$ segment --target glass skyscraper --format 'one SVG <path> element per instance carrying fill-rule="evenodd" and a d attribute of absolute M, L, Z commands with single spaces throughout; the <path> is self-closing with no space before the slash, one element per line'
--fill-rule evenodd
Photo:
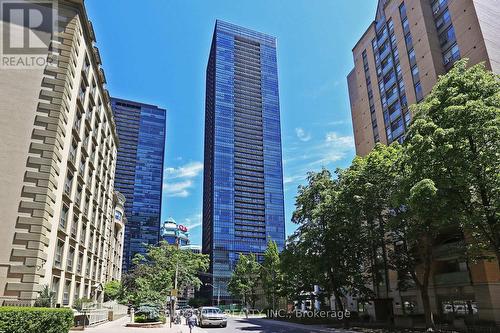
<path fill-rule="evenodd" d="M 112 98 L 112 107 L 117 127 L 119 143 L 115 180 L 115 188 L 126 197 L 125 208 L 125 215 L 128 220 L 125 230 L 125 235 L 123 257 L 123 272 L 128 271 L 133 257 L 136 253 L 144 253 L 143 243 L 155 244 L 159 241 L 160 233 L 160 222 L 163 170 L 164 148 L 166 125 L 166 110 L 155 106 L 116 98 Z"/>
<path fill-rule="evenodd" d="M 205 147 L 203 217 L 203 253 L 210 254 L 210 285 L 209 296 L 214 300 L 219 299 L 221 304 L 232 301 L 226 286 L 240 254 L 255 253 L 260 260 L 269 240 L 275 240 L 281 251 L 284 245 L 285 234 L 282 159 L 276 47 L 276 39 L 271 36 L 217 20 L 213 37 L 206 74 Z"/>

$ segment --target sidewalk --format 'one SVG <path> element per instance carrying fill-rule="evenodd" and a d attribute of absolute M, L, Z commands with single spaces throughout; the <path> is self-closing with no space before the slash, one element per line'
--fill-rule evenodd
<path fill-rule="evenodd" d="M 126 327 L 125 325 L 130 322 L 130 317 L 126 316 L 117 320 L 93 327 L 87 328 L 86 327 L 85 331 L 93 333 L 136 333 L 140 332 L 145 333 L 146 330 L 149 332 L 151 331 L 159 333 L 189 333 L 189 328 L 186 324 L 178 325 L 174 325 L 171 329 L 168 322 L 160 328 L 152 328 L 148 330 L 143 328 L 136 328 Z M 192 333 L 200 333 L 205 332 L 198 328 L 194 328 Z"/>
<path fill-rule="evenodd" d="M 336 328 L 328 327 L 328 325 L 307 325 L 291 322 L 278 320 L 268 319 L 264 317 L 252 317 L 252 316 L 245 320 L 251 323 L 266 323 L 270 325 L 282 326 L 283 327 L 303 329 L 310 329 L 318 332 L 329 333 L 335 332 L 350 333 L 359 333 L 359 331 L 350 330 L 341 328 Z M 240 318 L 243 320 L 246 318 Z"/>

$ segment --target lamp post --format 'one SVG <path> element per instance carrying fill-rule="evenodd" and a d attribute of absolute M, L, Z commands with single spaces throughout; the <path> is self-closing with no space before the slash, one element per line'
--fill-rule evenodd
<path fill-rule="evenodd" d="M 220 302 L 220 285 L 218 285 L 217 287 L 217 305 L 219 308 Z M 205 285 L 209 285 L 213 287 L 214 288 L 216 288 L 213 284 L 207 283 L 205 283 Z M 213 304 L 213 299 L 212 301 L 212 306 Z"/>

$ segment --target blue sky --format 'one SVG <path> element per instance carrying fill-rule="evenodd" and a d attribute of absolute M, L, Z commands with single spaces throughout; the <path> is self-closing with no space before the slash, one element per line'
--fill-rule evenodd
<path fill-rule="evenodd" d="M 162 219 L 172 216 L 176 221 L 189 227 L 193 243 L 201 244 L 201 228 L 205 71 L 215 20 L 220 19 L 276 36 L 278 41 L 278 62 L 285 188 L 286 231 L 288 235 L 296 228 L 290 221 L 298 185 L 304 182 L 307 171 L 348 166 L 355 154 L 346 78 L 353 65 L 351 49 L 374 18 L 376 7 L 375 0 L 182 0 L 146 0 L 140 1 L 86 0 L 89 17 L 93 22 L 110 92 L 114 96 L 157 105 L 167 109 L 167 129 Z"/>

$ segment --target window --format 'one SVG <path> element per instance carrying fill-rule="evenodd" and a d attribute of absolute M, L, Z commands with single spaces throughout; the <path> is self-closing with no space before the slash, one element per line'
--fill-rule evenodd
<path fill-rule="evenodd" d="M 69 305 L 69 298 L 71 285 L 71 281 L 70 280 L 66 280 L 64 285 L 63 294 L 63 305 Z"/>
<path fill-rule="evenodd" d="M 59 290 L 60 278 L 58 277 L 54 277 L 52 281 L 52 287 L 51 289 L 54 294 L 54 299 L 58 300 L 57 299 L 59 294 Z"/>
<path fill-rule="evenodd" d="M 446 9 L 440 16 L 436 21 L 436 27 L 438 30 L 448 23 L 450 20 L 451 18 L 448 9 Z"/>
<path fill-rule="evenodd" d="M 414 49 L 411 49 L 408 53 L 409 58 L 410 62 L 410 65 L 414 65 L 416 62 L 416 57 Z"/>
<path fill-rule="evenodd" d="M 408 34 L 410 29 L 408 19 L 406 18 L 404 18 L 402 22 L 403 30 L 403 31 L 405 35 Z"/>
<path fill-rule="evenodd" d="M 77 144 L 74 140 L 70 148 L 69 156 L 69 160 L 74 164 L 76 163 L 76 156 Z"/>
<path fill-rule="evenodd" d="M 75 214 L 73 217 L 73 219 L 71 229 L 71 236 L 76 239 L 78 228 L 78 215 Z"/>
<path fill-rule="evenodd" d="M 443 57 L 444 65 L 450 66 L 453 63 L 460 58 L 460 54 L 459 49 L 457 44 L 455 43 L 449 50 L 444 53 Z"/>
<path fill-rule="evenodd" d="M 392 33 L 394 29 L 394 24 L 392 20 L 393 19 L 389 19 L 387 23 L 388 28 L 390 33 Z"/>
<path fill-rule="evenodd" d="M 416 98 L 417 102 L 421 101 L 423 99 L 423 95 L 422 88 L 420 82 L 419 82 L 415 84 L 415 88 Z"/>
<path fill-rule="evenodd" d="M 401 19 L 402 19 L 406 18 L 407 14 L 406 13 L 406 8 L 404 3 L 402 3 L 399 8 Z"/>
<path fill-rule="evenodd" d="M 409 35 L 406 35 L 405 40 L 405 44 L 406 42 L 407 49 L 411 49 L 413 47 L 412 38 L 411 34 L 407 34 Z"/>
<path fill-rule="evenodd" d="M 411 69 L 413 80 L 413 82 L 418 82 L 419 80 L 419 71 L 417 66 L 416 65 L 411 68 Z"/>
<path fill-rule="evenodd" d="M 411 121 L 411 117 L 410 112 L 407 112 L 404 116 L 405 121 L 405 125 L 408 127 L 409 126 Z"/>
<path fill-rule="evenodd" d="M 77 264 L 77 273 L 80 274 L 81 274 L 82 270 L 83 258 L 83 254 L 81 253 L 79 253 Z"/>
<path fill-rule="evenodd" d="M 441 46 L 443 46 L 447 44 L 448 43 L 455 41 L 455 32 L 453 26 L 450 26 L 448 29 L 441 34 L 440 34 L 439 38 Z"/>
<path fill-rule="evenodd" d="M 432 8 L 433 14 L 437 14 L 442 7 L 446 4 L 446 0 L 437 0 L 433 3 Z"/>
<path fill-rule="evenodd" d="M 78 93 L 78 98 L 83 105 L 84 103 L 86 90 L 86 86 L 82 83 L 81 84 Z"/>
<path fill-rule="evenodd" d="M 67 224 L 68 218 L 69 209 L 67 206 L 63 204 L 61 211 L 61 213 L 59 225 L 61 229 L 65 230 Z"/>
<path fill-rule="evenodd" d="M 73 269 L 73 263 L 75 251 L 75 249 L 71 247 L 68 254 L 67 261 L 67 269 L 68 271 L 72 271 Z"/>
<path fill-rule="evenodd" d="M 90 63 L 88 59 L 89 58 L 85 58 L 85 60 L 83 66 L 83 71 L 86 76 L 88 76 L 89 73 Z"/>
<path fill-rule="evenodd" d="M 63 252 L 64 244 L 61 240 L 58 240 L 56 246 L 56 248 L 54 262 L 55 267 L 61 268 Z"/>
<path fill-rule="evenodd" d="M 64 187 L 64 192 L 68 195 L 72 194 L 71 193 L 73 178 L 73 173 L 69 171 L 68 171 L 65 182 Z"/>

